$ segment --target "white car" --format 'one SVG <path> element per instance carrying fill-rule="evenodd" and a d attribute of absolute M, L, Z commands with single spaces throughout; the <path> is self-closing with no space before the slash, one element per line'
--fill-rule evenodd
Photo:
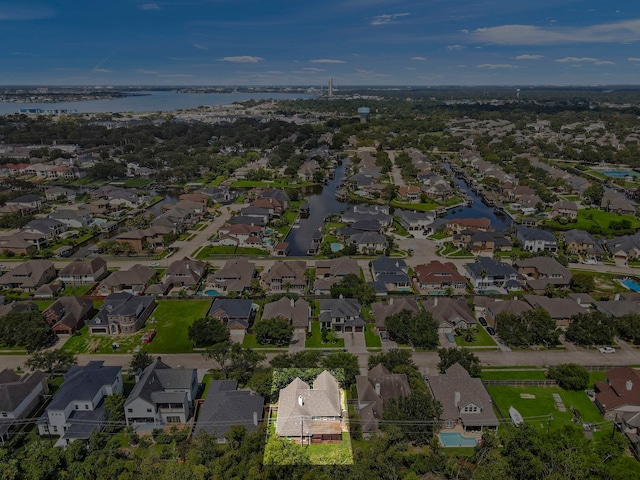
<path fill-rule="evenodd" d="M 616 350 L 612 347 L 603 347 L 599 348 L 600 353 L 606 354 L 610 354 L 615 353 Z"/>
<path fill-rule="evenodd" d="M 160 265 L 156 262 L 153 262 L 148 265 L 153 268 L 153 267 L 157 267 Z"/>

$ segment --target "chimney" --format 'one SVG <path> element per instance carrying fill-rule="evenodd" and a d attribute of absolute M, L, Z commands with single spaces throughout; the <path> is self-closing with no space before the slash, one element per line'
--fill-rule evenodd
<path fill-rule="evenodd" d="M 380 389 L 381 391 L 380 386 L 381 388 L 380 383 L 376 383 L 375 386 L 375 391 L 378 396 L 380 396 Z"/>
<path fill-rule="evenodd" d="M 620 300 L 620 294 L 618 293 L 616 293 L 614 297 L 614 301 L 616 301 Z"/>
<path fill-rule="evenodd" d="M 633 386 L 633 382 L 631 380 L 627 380 L 626 383 L 626 390 L 631 391 Z"/>
<path fill-rule="evenodd" d="M 458 405 L 460 401 L 461 397 L 461 396 L 460 392 L 456 391 L 455 390 L 454 401 L 455 407 L 458 408 Z"/>
<path fill-rule="evenodd" d="M 258 413 L 259 412 L 255 411 L 253 413 L 253 422 L 256 427 L 258 424 Z"/>
<path fill-rule="evenodd" d="M 299 406 L 303 406 L 304 404 L 302 395 L 299 395 L 298 400 L 298 402 Z"/>
<path fill-rule="evenodd" d="M 295 302 L 293 298 L 291 299 L 290 300 L 291 307 L 294 307 L 295 306 Z"/>
<path fill-rule="evenodd" d="M 435 296 L 434 299 L 434 307 L 437 307 L 438 303 L 438 296 Z"/>

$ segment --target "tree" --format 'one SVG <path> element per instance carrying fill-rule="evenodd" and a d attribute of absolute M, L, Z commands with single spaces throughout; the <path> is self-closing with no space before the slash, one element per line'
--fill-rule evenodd
<path fill-rule="evenodd" d="M 264 466 L 274 466 L 278 467 L 285 466 L 291 466 L 310 465 L 310 460 L 308 451 L 301 445 L 287 438 L 276 435 L 271 435 L 265 447 L 264 454 Z"/>
<path fill-rule="evenodd" d="M 613 343 L 615 332 L 615 319 L 599 311 L 594 311 L 587 313 L 583 313 L 572 316 L 568 327 L 565 334 L 565 338 L 569 341 L 581 346 L 602 345 L 609 345 Z"/>
<path fill-rule="evenodd" d="M 630 341 L 637 345 L 640 344 L 640 313 L 630 312 L 617 319 L 616 324 L 616 328 L 619 336 L 625 340 Z"/>
<path fill-rule="evenodd" d="M 415 364 L 412 359 L 412 352 L 409 350 L 394 348 L 386 352 L 370 355 L 368 361 L 368 368 L 371 369 L 380 363 L 382 363 L 388 370 L 393 372 L 398 366 L 408 365 L 415 368 Z"/>
<path fill-rule="evenodd" d="M 51 329 L 40 312 L 36 310 L 35 311 L 19 312 L 13 312 L 6 315 L 0 319 L 0 341 L 7 347 L 19 346 L 25 347 L 30 352 L 37 350 L 46 344 L 51 335 Z"/>
<path fill-rule="evenodd" d="M 567 390 L 583 390 L 589 387 L 589 373 L 586 368 L 576 364 L 571 363 L 567 364 L 561 364 L 555 367 L 548 368 L 547 377 L 557 380 L 560 387 Z"/>
<path fill-rule="evenodd" d="M 59 350 L 45 350 L 47 351 L 34 352 L 25 363 L 26 366 L 33 370 L 39 369 L 44 370 L 50 375 L 55 371 L 66 371 L 71 366 L 77 363 L 77 357 L 71 353 Z"/>
<path fill-rule="evenodd" d="M 230 336 L 228 329 L 221 321 L 216 318 L 208 317 L 204 317 L 194 321 L 192 325 L 188 327 L 188 337 L 193 341 L 195 346 L 202 347 L 206 347 L 229 340 Z"/>
<path fill-rule="evenodd" d="M 402 343 L 408 343 L 415 347 L 422 348 L 433 348 L 437 346 L 438 342 L 438 325 L 429 311 L 423 311 L 416 313 L 409 310 L 404 310 L 396 314 L 390 316 L 385 320 L 385 324 L 391 337 Z"/>
<path fill-rule="evenodd" d="M 360 374 L 360 368 L 357 356 L 346 352 L 335 352 L 330 354 L 322 359 L 322 367 L 330 371 L 341 384 L 343 388 L 347 389 L 356 383 L 355 382 L 356 376 Z"/>
<path fill-rule="evenodd" d="M 406 440 L 418 445 L 423 445 L 428 443 L 433 435 L 437 430 L 437 420 L 442 411 L 441 405 L 426 391 L 412 391 L 408 397 L 401 397 L 391 398 L 383 414 L 383 420 L 390 422 L 398 422 Z"/>
<path fill-rule="evenodd" d="M 453 348 L 442 348 L 438 350 L 440 361 L 438 364 L 438 368 L 441 374 L 445 373 L 447 369 L 456 363 L 458 363 L 473 377 L 479 377 L 481 372 L 481 364 L 479 359 L 471 350 L 464 348 Z"/>
<path fill-rule="evenodd" d="M 602 198 L 604 194 L 604 189 L 602 185 L 597 182 L 593 182 L 590 186 L 585 189 L 583 193 L 583 198 L 590 204 L 600 205 Z"/>
<path fill-rule="evenodd" d="M 105 400 L 104 406 L 108 416 L 107 422 L 108 422 L 107 432 L 115 432 L 121 430 L 123 427 L 122 423 L 124 422 L 125 418 L 124 405 L 126 401 L 126 397 L 121 394 L 113 394 L 106 397 Z"/>
<path fill-rule="evenodd" d="M 224 373 L 226 379 L 228 374 L 226 367 L 226 362 L 230 359 L 231 353 L 231 344 L 228 340 L 223 342 L 217 343 L 208 347 L 202 355 L 205 359 L 209 360 L 213 360 L 217 363 L 219 367 Z"/>
<path fill-rule="evenodd" d="M 290 325 L 288 319 L 278 318 L 271 318 L 269 319 L 262 319 L 256 322 L 253 327 L 253 330 L 256 335 L 256 339 L 261 343 L 271 343 L 282 344 L 289 343 L 292 337 L 294 331 L 294 327 Z"/>
<path fill-rule="evenodd" d="M 341 295 L 345 298 L 356 298 L 361 304 L 370 305 L 375 299 L 375 289 L 364 281 L 360 276 L 353 274 L 347 274 L 337 283 L 331 286 L 330 290 L 332 298 L 339 298 Z"/>
<path fill-rule="evenodd" d="M 322 357 L 322 352 L 315 350 L 305 350 L 292 354 L 284 354 L 276 355 L 270 362 L 272 368 L 276 369 L 299 368 L 319 368 Z"/>
<path fill-rule="evenodd" d="M 515 314 L 511 312 L 502 312 L 496 316 L 496 324 L 501 338 L 507 345 L 512 346 L 526 347 L 532 345 L 557 345 L 559 342 L 558 338 L 560 333 L 556 327 L 555 322 L 545 310 L 538 308 L 532 310 L 523 312 L 522 314 Z"/>
<path fill-rule="evenodd" d="M 144 370 L 145 368 L 153 363 L 153 357 L 149 353 L 145 352 L 137 352 L 133 354 L 129 367 L 131 372 L 135 372 L 139 370 Z"/>
<path fill-rule="evenodd" d="M 587 293 L 591 292 L 595 290 L 595 283 L 593 277 L 587 273 L 574 273 L 570 282 L 570 286 L 571 290 L 577 293 Z"/>

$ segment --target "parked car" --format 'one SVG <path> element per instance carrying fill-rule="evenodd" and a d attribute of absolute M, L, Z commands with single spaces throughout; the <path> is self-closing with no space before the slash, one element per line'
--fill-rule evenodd
<path fill-rule="evenodd" d="M 150 329 L 145 332 L 141 339 L 141 342 L 147 344 L 151 342 L 157 333 L 158 332 L 154 329 Z"/>
<path fill-rule="evenodd" d="M 488 324 L 487 323 L 486 319 L 483 317 L 479 317 L 478 321 L 483 327 L 487 327 Z"/>
<path fill-rule="evenodd" d="M 603 347 L 599 348 L 600 353 L 606 354 L 610 354 L 615 353 L 616 350 L 612 347 Z"/>
<path fill-rule="evenodd" d="M 585 392 L 591 400 L 594 400 L 595 398 L 595 394 L 594 390 L 586 390 Z"/>
<path fill-rule="evenodd" d="M 596 265 L 597 263 L 597 261 L 595 259 L 591 258 L 583 260 L 582 261 L 581 263 L 587 265 Z"/>
<path fill-rule="evenodd" d="M 160 266 L 159 265 L 159 263 L 155 262 L 153 262 L 148 265 L 153 268 Z"/>
<path fill-rule="evenodd" d="M 487 327 L 486 329 L 489 334 L 493 336 L 494 335 L 496 334 L 495 330 L 491 327 Z"/>
<path fill-rule="evenodd" d="M 447 339 L 450 343 L 455 343 L 455 339 L 452 333 L 446 333 L 445 335 Z"/>

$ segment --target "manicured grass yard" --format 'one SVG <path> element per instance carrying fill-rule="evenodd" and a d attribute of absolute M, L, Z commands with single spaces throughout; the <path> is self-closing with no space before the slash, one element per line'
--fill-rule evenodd
<path fill-rule="evenodd" d="M 579 209 L 576 223 L 569 223 L 565 225 L 561 225 L 551 220 L 547 220 L 543 223 L 550 228 L 559 230 L 580 229 L 588 231 L 593 231 L 601 228 L 601 232 L 595 231 L 595 233 L 602 233 L 606 235 L 614 235 L 618 233 L 608 227 L 611 221 L 629 220 L 632 229 L 637 229 L 640 225 L 640 220 L 633 215 L 621 215 L 611 212 L 607 212 L 597 209 Z"/>
<path fill-rule="evenodd" d="M 187 330 L 194 320 L 205 316 L 212 302 L 211 300 L 176 300 L 174 301 L 159 301 L 156 310 L 152 313 L 151 317 L 156 319 L 156 324 L 151 325 L 147 322 L 149 328 L 155 328 L 158 332 L 153 341 L 143 349 L 150 353 L 190 353 L 193 349 L 193 345 L 191 340 L 187 336 Z"/>
<path fill-rule="evenodd" d="M 372 324 L 366 324 L 365 327 L 365 333 L 364 331 L 366 346 L 368 348 L 381 348 L 382 345 L 380 336 L 371 330 L 376 326 Z"/>
<path fill-rule="evenodd" d="M 318 322 L 311 322 L 311 326 L 312 336 L 307 338 L 305 341 L 305 348 L 344 348 L 344 339 L 340 338 L 337 339 L 336 343 L 327 343 L 323 344 L 322 341 L 320 323 Z"/>
<path fill-rule="evenodd" d="M 93 285 L 80 285 L 78 286 L 66 286 L 62 292 L 61 296 L 83 296 L 91 289 Z"/>
<path fill-rule="evenodd" d="M 137 346 L 142 346 L 142 350 L 151 353 L 188 353 L 193 351 L 193 346 L 187 335 L 187 328 L 194 320 L 205 316 L 211 304 L 211 300 L 176 300 L 174 301 L 160 301 L 150 318 L 156 318 L 156 324 L 151 324 L 147 320 L 147 325 L 138 332 L 128 335 L 90 335 L 86 326 L 79 331 L 79 335 L 73 335 L 64 345 L 61 349 L 77 354 L 88 353 L 132 353 Z M 150 328 L 157 329 L 157 334 L 151 343 L 146 345 L 142 344 L 140 340 L 145 331 Z M 114 342 L 118 343 L 121 347 L 115 350 L 111 347 Z"/>
<path fill-rule="evenodd" d="M 454 337 L 458 346 L 472 347 L 489 346 L 495 347 L 497 346 L 495 342 L 491 336 L 487 333 L 485 329 L 479 326 L 476 332 L 474 341 L 469 343 L 465 341 L 465 337 L 464 332 L 462 335 Z"/>
<path fill-rule="evenodd" d="M 484 380 L 546 380 L 545 372 L 541 370 L 521 371 L 517 371 L 483 370 L 481 373 L 480 378 Z"/>
<path fill-rule="evenodd" d="M 319 444 L 305 445 L 305 448 L 309 454 L 312 465 L 348 465 L 353 464 L 353 455 L 349 433 L 343 432 L 340 444 Z"/>
<path fill-rule="evenodd" d="M 488 386 L 487 388 L 493 400 L 500 410 L 503 416 L 508 417 L 509 408 L 513 406 L 520 412 L 526 422 L 538 427 L 547 428 L 548 419 L 544 417 L 552 415 L 551 430 L 571 423 L 573 415 L 569 407 L 573 406 L 580 414 L 584 423 L 598 423 L 603 421 L 602 417 L 595 406 L 589 399 L 584 391 L 566 391 L 558 387 L 508 387 Z M 553 398 L 554 393 L 559 394 L 566 408 L 566 412 L 561 412 L 556 408 L 556 404 Z M 528 394 L 536 396 L 530 399 L 522 398 L 520 394 Z M 540 417 L 528 419 L 526 417 Z"/>

